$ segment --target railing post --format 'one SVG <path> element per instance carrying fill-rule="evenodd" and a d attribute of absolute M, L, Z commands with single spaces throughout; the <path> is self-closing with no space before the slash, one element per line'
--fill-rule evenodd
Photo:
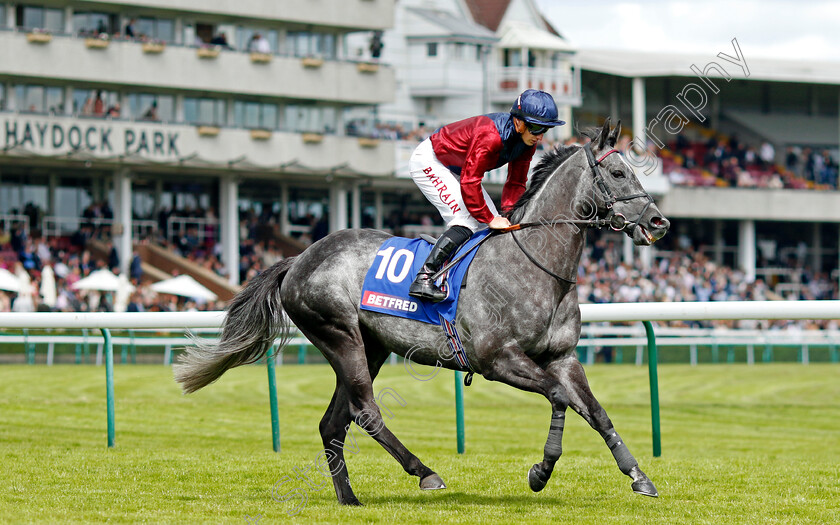
<path fill-rule="evenodd" d="M 656 346 L 655 337 L 652 325 L 649 321 L 643 321 L 647 336 L 648 342 L 648 357 L 649 373 L 651 408 L 652 435 L 653 445 L 653 457 L 661 457 L 660 419 L 657 366 L 658 360 L 658 351 Z"/>
<path fill-rule="evenodd" d="M 457 454 L 465 454 L 465 438 L 464 417 L 463 394 L 463 373 L 460 371 L 455 371 L 454 375 L 455 383 L 456 418 Z"/>
<path fill-rule="evenodd" d="M 273 450 L 278 453 L 281 451 L 279 420 L 276 387 L 275 360 L 277 349 L 273 349 L 269 353 L 266 360 L 267 366 L 271 418 Z"/>
<path fill-rule="evenodd" d="M 104 343 L 106 355 L 106 392 L 107 414 L 107 439 L 109 449 L 115 447 L 115 414 L 114 383 L 113 370 L 114 366 L 113 355 L 113 348 L 110 331 L 107 329 L 101 329 L 104 339 Z"/>

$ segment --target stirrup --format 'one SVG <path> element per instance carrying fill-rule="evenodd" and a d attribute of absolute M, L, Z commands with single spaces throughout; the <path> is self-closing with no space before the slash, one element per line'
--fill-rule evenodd
<path fill-rule="evenodd" d="M 436 303 L 445 300 L 448 294 L 442 291 L 432 280 L 430 274 L 424 273 L 420 273 L 410 287 L 408 294 L 409 296 Z"/>

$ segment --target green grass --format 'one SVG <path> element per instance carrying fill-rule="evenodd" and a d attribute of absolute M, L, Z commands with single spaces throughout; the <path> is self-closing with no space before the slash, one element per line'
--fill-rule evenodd
<path fill-rule="evenodd" d="M 336 503 L 332 485 L 313 491 L 297 516 L 287 515 L 301 500 L 280 502 L 270 498 L 273 484 L 313 465 L 322 448 L 316 427 L 333 391 L 334 377 L 328 366 L 285 366 L 277 369 L 283 452 L 272 453 L 265 367 L 255 366 L 231 371 L 216 384 L 192 396 L 182 396 L 171 378 L 171 369 L 161 366 L 117 366 L 116 371 L 116 449 L 106 449 L 104 368 L 89 366 L 0 366 L 0 523 L 127 522 L 174 523 L 247 523 L 246 517 L 261 515 L 259 523 L 594 523 L 694 524 L 839 523 L 840 514 L 840 365 L 756 365 L 660 366 L 663 457 L 652 458 L 646 367 L 597 365 L 587 370 L 593 390 L 660 493 L 658 500 L 633 494 L 600 437 L 571 411 L 567 420 L 563 455 L 547 488 L 532 494 L 525 480 L 526 470 L 541 457 L 551 415 L 545 399 L 478 378 L 465 390 L 467 450 L 463 457 L 456 454 L 452 372 L 425 383 L 413 379 L 401 366 L 386 366 L 375 388 L 393 387 L 406 402 L 406 406 L 390 405 L 394 413 L 388 427 L 449 485 L 445 491 L 423 492 L 382 448 L 356 428 L 359 452 L 348 457 L 351 480 L 363 508 L 343 508 Z"/>

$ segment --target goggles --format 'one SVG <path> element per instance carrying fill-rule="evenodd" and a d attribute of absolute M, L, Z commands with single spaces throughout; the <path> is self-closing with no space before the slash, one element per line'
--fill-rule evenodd
<path fill-rule="evenodd" d="M 551 127 L 531 123 L 523 121 L 528 132 L 534 135 L 541 135 L 548 131 Z"/>

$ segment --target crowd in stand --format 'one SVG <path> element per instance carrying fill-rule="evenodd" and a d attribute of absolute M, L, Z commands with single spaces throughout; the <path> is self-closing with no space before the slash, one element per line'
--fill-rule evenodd
<path fill-rule="evenodd" d="M 673 155 L 666 151 L 662 155 L 664 171 L 675 185 L 710 185 L 734 187 L 782 189 L 837 189 L 838 163 L 827 149 L 792 146 L 787 148 L 782 159 L 778 160 L 776 150 L 771 143 L 764 141 L 757 145 L 744 143 L 735 135 L 724 139 L 713 136 L 704 142 L 692 142 L 680 133 L 671 148 Z"/>
<path fill-rule="evenodd" d="M 621 261 L 621 245 L 602 236 L 588 243 L 579 267 L 578 292 L 581 303 L 651 302 L 828 299 L 838 299 L 838 284 L 827 275 L 812 272 L 800 257 L 784 261 L 796 286 L 782 296 L 774 293 L 770 285 L 760 278 L 748 283 L 741 271 L 716 263 L 689 243 L 680 243 L 671 251 L 661 252 L 649 268 L 643 268 L 639 259 L 633 265 Z M 119 259 L 110 241 L 108 227 L 83 222 L 79 233 L 66 242 L 57 236 L 48 240 L 38 235 L 30 238 L 20 226 L 8 232 L 0 228 L 0 265 L 14 273 L 24 272 L 31 281 L 34 292 L 31 296 L 0 291 L 0 311 L 113 311 L 116 293 L 74 290 L 72 285 L 95 270 L 108 269 L 118 273 Z M 284 257 L 273 236 L 275 218 L 262 217 L 254 212 L 242 212 L 240 219 L 240 263 L 237 270 L 241 282 L 246 282 Z M 143 282 L 139 257 L 135 251 L 129 272 L 130 282 L 137 287 L 127 304 L 127 311 L 185 311 L 222 309 L 225 303 L 213 301 L 202 302 L 166 294 L 158 294 Z M 214 238 L 202 243 L 187 238 L 196 234 L 188 230 L 168 238 L 146 239 L 140 242 L 158 242 L 195 263 L 226 278 L 229 271 L 221 261 L 219 247 Z M 38 294 L 45 266 L 50 266 L 55 274 L 57 298 L 54 307 L 47 306 Z M 743 321 L 737 325 L 753 327 L 759 324 L 769 328 L 816 329 L 837 324 L 825 322 L 765 322 Z M 109 249 L 107 258 L 95 258 L 86 245 L 90 239 L 103 241 Z M 733 326 L 733 322 L 687 323 L 671 323 L 676 326 Z M 108 208 L 100 203 L 95 209 Z M 395 221 L 405 218 L 394 216 Z"/>
<path fill-rule="evenodd" d="M 717 264 L 709 258 L 701 247 L 696 248 L 687 243 L 672 251 L 661 253 L 649 268 L 643 268 L 639 259 L 631 265 L 621 260 L 621 246 L 601 238 L 586 247 L 579 267 L 578 290 L 580 303 L 666 302 L 702 301 L 795 300 L 824 300 L 840 298 L 837 280 L 831 280 L 829 275 L 812 271 L 800 257 L 778 262 L 790 270 L 792 290 L 780 296 L 760 277 L 749 283 L 742 271 L 728 266 Z M 765 327 L 819 328 L 829 326 L 837 327 L 836 323 L 823 322 L 745 321 L 739 322 L 718 321 L 714 322 L 672 322 L 672 326 L 736 326 L 753 327 L 759 324 Z"/>

